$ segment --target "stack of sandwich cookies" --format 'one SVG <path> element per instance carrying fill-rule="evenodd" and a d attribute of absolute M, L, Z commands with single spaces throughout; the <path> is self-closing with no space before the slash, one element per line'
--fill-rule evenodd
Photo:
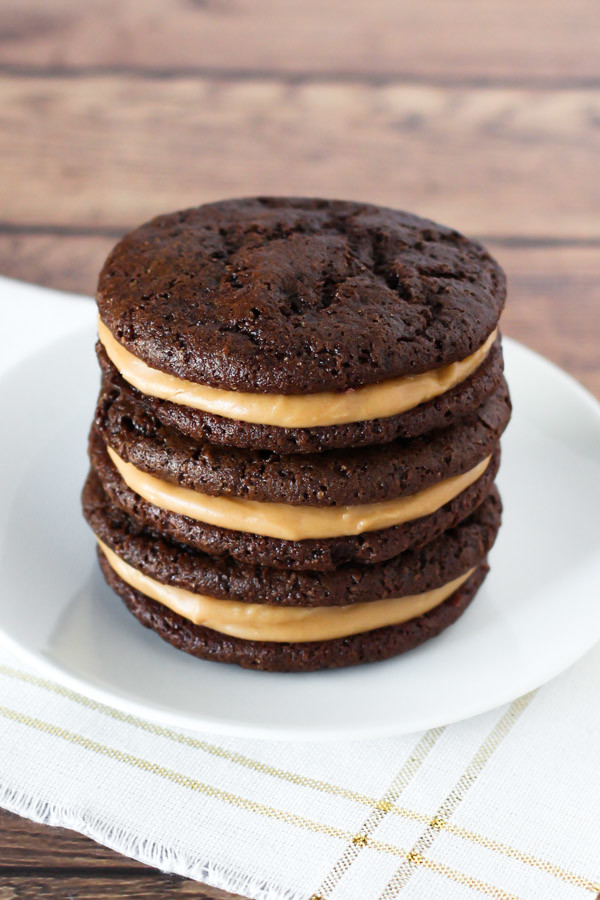
<path fill-rule="evenodd" d="M 500 502 L 493 483 L 499 464 L 499 440 L 511 414 L 497 327 L 505 296 L 503 273 L 481 246 L 448 229 L 410 215 L 363 204 L 330 201 L 260 198 L 214 204 L 159 218 L 125 237 L 110 254 L 99 279 L 99 361 L 104 377 L 90 439 L 91 469 L 83 496 L 85 514 L 98 539 L 100 564 L 108 582 L 140 620 L 171 643 L 198 656 L 269 670 L 309 670 L 386 658 L 411 648 L 449 626 L 466 608 L 487 572 L 486 558 L 500 525 Z"/>

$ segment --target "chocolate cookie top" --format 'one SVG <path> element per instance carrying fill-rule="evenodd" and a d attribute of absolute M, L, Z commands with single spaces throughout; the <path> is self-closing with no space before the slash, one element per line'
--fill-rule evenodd
<path fill-rule="evenodd" d="M 284 394 L 342 391 L 386 379 L 428 371 L 465 358 L 482 345 L 496 325 L 505 300 L 505 280 L 501 269 L 482 247 L 453 230 L 404 212 L 354 202 L 313 199 L 259 197 L 215 203 L 158 217 L 124 237 L 111 252 L 100 275 L 97 296 L 101 318 L 122 346 L 152 367 L 187 380 L 227 389 Z"/>

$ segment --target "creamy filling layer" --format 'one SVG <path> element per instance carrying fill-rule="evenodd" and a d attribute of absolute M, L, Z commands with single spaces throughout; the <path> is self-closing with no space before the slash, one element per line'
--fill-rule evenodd
<path fill-rule="evenodd" d="M 344 392 L 325 392 L 302 395 L 275 395 L 225 390 L 181 379 L 152 368 L 131 353 L 117 341 L 104 323 L 98 320 L 98 336 L 109 358 L 126 381 L 144 394 L 223 417 L 251 423 L 288 428 L 306 428 L 350 423 L 388 417 L 402 413 L 443 394 L 466 379 L 481 365 L 497 336 L 497 329 L 490 335 L 481 347 L 468 357 L 445 367 L 416 375 L 391 379 Z"/>
<path fill-rule="evenodd" d="M 130 586 L 193 623 L 227 635 L 248 640 L 275 642 L 301 642 L 330 640 L 402 623 L 425 613 L 439 605 L 460 587 L 474 573 L 472 569 L 445 585 L 422 593 L 396 598 L 390 598 L 339 607 L 284 607 L 219 599 L 158 582 L 129 565 L 102 542 L 97 541 L 112 570 Z"/>
<path fill-rule="evenodd" d="M 465 473 L 441 481 L 417 493 L 369 504 L 320 508 L 249 500 L 235 497 L 213 496 L 163 481 L 123 460 L 111 447 L 107 446 L 109 456 L 126 485 L 135 493 L 154 506 L 212 525 L 230 530 L 293 541 L 349 536 L 396 526 L 433 513 L 460 494 L 481 476 L 489 464 L 491 455 Z"/>

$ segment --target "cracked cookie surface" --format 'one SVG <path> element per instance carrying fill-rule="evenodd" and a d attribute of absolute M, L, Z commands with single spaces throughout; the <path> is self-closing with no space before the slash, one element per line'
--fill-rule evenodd
<path fill-rule="evenodd" d="M 407 213 L 356 202 L 294 198 L 259 197 L 209 204 L 156 218 L 123 238 L 110 253 L 99 278 L 97 297 L 101 318 L 121 345 L 150 366 L 180 378 L 220 388 L 265 393 L 296 394 L 346 390 L 392 378 L 426 372 L 468 357 L 483 344 L 496 325 L 505 300 L 505 280 L 501 269 L 482 246 L 451 229 Z"/>

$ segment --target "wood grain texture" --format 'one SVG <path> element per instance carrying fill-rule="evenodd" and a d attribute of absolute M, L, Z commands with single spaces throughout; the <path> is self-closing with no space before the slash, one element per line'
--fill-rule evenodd
<path fill-rule="evenodd" d="M 600 249 L 596 247 L 574 247 L 516 248 L 496 247 L 491 248 L 506 269 L 509 281 L 509 298 L 502 322 L 503 331 L 546 356 L 576 377 L 600 399 Z"/>
<path fill-rule="evenodd" d="M 75 227 L 127 228 L 160 212 L 228 196 L 274 193 L 351 197 L 408 208 L 471 233 L 493 236 L 518 234 L 537 237 L 600 238 L 600 92 L 573 90 L 539 91 L 388 85 L 215 81 L 204 79 L 161 80 L 105 76 L 96 78 L 4 78 L 0 83 L 0 206 L 3 221 Z"/>
<path fill-rule="evenodd" d="M 499 80 L 511 84 L 526 79 L 544 82 L 593 80 L 597 84 L 600 74 L 600 20 L 596 4 L 588 0 L 478 0 L 466 3 L 462 0 L 312 0 L 92 0 L 78 4 L 68 0 L 4 0 L 0 46 L 0 61 L 20 66 L 73 67 L 141 67 L 151 70 L 210 69 L 299 75 L 316 72 L 336 76 L 353 75 L 449 80 Z"/>
<path fill-rule="evenodd" d="M 24 233 L 14 234 L 3 234 L 0 228 L 0 274 L 20 280 L 77 293 L 94 295 L 98 274 L 104 260 L 117 238 L 113 237 Z"/>
<path fill-rule="evenodd" d="M 197 900 L 237 900 L 245 900 L 236 895 L 205 887 L 188 880 L 166 875 L 159 878 L 152 876 L 140 876 L 126 877 L 121 874 L 116 878 L 99 874 L 92 878 L 83 874 L 65 874 L 61 877 L 49 877 L 46 872 L 36 875 L 30 874 L 23 876 L 9 874 L 0 880 L 0 900 L 115 900 L 174 900 L 181 897 Z"/>
<path fill-rule="evenodd" d="M 0 809 L 0 887 L 7 871 L 20 870 L 23 875 L 25 870 L 48 869 L 64 870 L 83 869 L 95 870 L 109 866 L 112 872 L 120 871 L 127 872 L 136 871 L 140 874 L 156 871 L 84 838 L 78 834 L 63 828 L 48 828 Z"/>
<path fill-rule="evenodd" d="M 118 854 L 76 833 L 63 828 L 49 828 L 0 810 L 0 900 L 36 900 L 40 898 L 76 898 L 80 900 L 103 900 L 114 897 L 151 900 L 168 900 L 182 896 L 202 900 L 244 900 L 239 896 L 184 879 L 165 875 L 152 868 Z"/>

